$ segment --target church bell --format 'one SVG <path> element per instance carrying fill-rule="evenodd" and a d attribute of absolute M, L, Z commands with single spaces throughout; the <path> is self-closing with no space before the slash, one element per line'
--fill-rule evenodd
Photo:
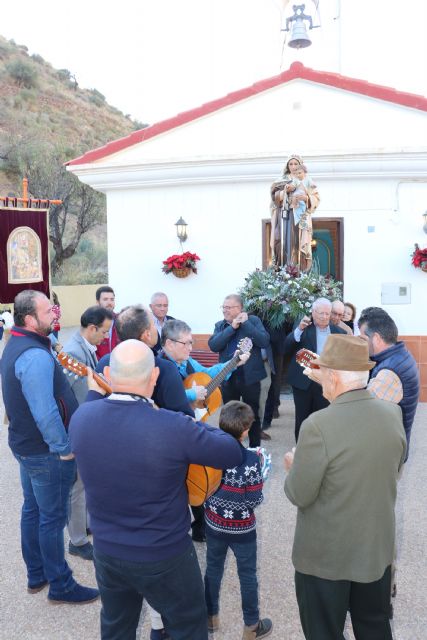
<path fill-rule="evenodd" d="M 309 23 L 309 29 L 313 28 L 312 16 L 304 14 L 305 4 L 300 5 L 293 5 L 294 14 L 286 19 L 286 28 L 282 31 L 290 32 L 291 36 L 287 46 L 298 49 L 305 48 L 313 44 L 308 36 L 305 22 Z"/>
<path fill-rule="evenodd" d="M 303 19 L 297 18 L 294 22 L 292 26 L 291 36 L 287 46 L 297 49 L 302 48 L 309 47 L 312 43 L 308 36 L 306 28 Z"/>

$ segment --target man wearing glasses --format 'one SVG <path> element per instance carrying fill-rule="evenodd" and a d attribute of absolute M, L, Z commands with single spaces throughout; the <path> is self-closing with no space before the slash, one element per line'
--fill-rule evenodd
<path fill-rule="evenodd" d="M 152 348 L 155 355 L 159 353 L 161 349 L 161 338 L 164 325 L 168 320 L 175 319 L 171 316 L 167 315 L 168 309 L 168 297 L 163 292 L 157 292 L 152 295 L 151 299 L 150 308 L 153 314 L 154 323 L 158 333 L 158 337 L 156 345 Z"/>
<path fill-rule="evenodd" d="M 216 376 L 226 365 L 233 356 L 237 348 L 237 343 L 233 352 L 225 362 L 221 362 L 210 367 L 205 367 L 197 361 L 190 357 L 193 343 L 192 339 L 191 328 L 185 322 L 173 319 L 166 322 L 163 328 L 162 335 L 162 342 L 163 350 L 161 355 L 165 358 L 172 361 L 176 365 L 183 380 L 193 373 L 204 372 L 212 378 Z M 191 389 L 186 389 L 187 398 L 190 404 L 198 400 L 204 400 L 206 396 L 206 388 L 203 386 L 195 386 Z M 245 363 L 248 358 L 248 354 L 242 354 L 240 362 L 238 366 Z"/>
<path fill-rule="evenodd" d="M 285 339 L 285 353 L 295 356 L 298 350 L 305 348 L 320 355 L 329 335 L 336 333 L 345 334 L 345 331 L 331 322 L 332 303 L 325 298 L 319 298 L 312 304 L 312 317 L 304 316 L 297 327 Z M 292 387 L 295 409 L 295 440 L 298 441 L 299 431 L 303 421 L 314 412 L 327 407 L 329 403 L 323 395 L 321 385 L 304 375 L 303 369 L 296 361 L 295 357 L 291 358 L 288 371 L 288 382 Z"/>
<path fill-rule="evenodd" d="M 250 405 L 254 413 L 255 419 L 249 431 L 249 439 L 250 447 L 256 447 L 260 445 L 260 441 L 262 436 L 259 415 L 260 381 L 267 377 L 262 356 L 261 349 L 265 349 L 269 344 L 270 338 L 260 319 L 255 316 L 249 316 L 243 309 L 243 303 L 241 297 L 236 294 L 231 294 L 225 298 L 222 308 L 224 319 L 216 323 L 214 333 L 208 341 L 209 348 L 213 351 L 219 353 L 220 362 L 224 363 L 230 359 L 236 349 L 238 342 L 243 338 L 247 337 L 251 339 L 253 344 L 250 358 L 246 366 L 234 372 L 222 385 L 222 392 L 224 404 L 231 400 L 241 400 Z M 271 439 L 266 433 L 264 439 Z"/>
<path fill-rule="evenodd" d="M 80 328 L 64 346 L 64 351 L 80 362 L 92 369 L 96 368 L 98 360 L 96 355 L 97 347 L 108 337 L 113 321 L 114 315 L 111 309 L 97 305 L 88 308 L 82 315 L 80 321 Z M 87 560 L 93 560 L 93 548 L 87 535 L 86 501 L 84 487 L 79 474 L 77 474 L 76 480 L 71 490 L 68 529 L 70 537 L 69 548 L 69 553 Z M 80 406 L 85 400 L 88 393 L 87 379 L 81 377 L 67 377 Z"/>

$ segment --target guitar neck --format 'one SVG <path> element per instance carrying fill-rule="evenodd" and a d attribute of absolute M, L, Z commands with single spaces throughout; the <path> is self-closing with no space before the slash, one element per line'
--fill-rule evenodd
<path fill-rule="evenodd" d="M 222 383 L 227 376 L 236 366 L 240 358 L 240 354 L 233 357 L 229 362 L 209 383 L 206 388 L 207 392 L 206 397 L 209 397 L 214 390 Z"/>
<path fill-rule="evenodd" d="M 86 377 L 88 374 L 88 367 L 84 364 L 76 360 L 71 356 L 64 352 L 58 353 L 58 360 L 63 367 L 72 373 L 77 374 L 75 375 Z M 104 377 L 96 372 L 92 371 L 94 379 L 99 386 L 109 394 L 111 394 L 112 390 L 110 386 Z"/>

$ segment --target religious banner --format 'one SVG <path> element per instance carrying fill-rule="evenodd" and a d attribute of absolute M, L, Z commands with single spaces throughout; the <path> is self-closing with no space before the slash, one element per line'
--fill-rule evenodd
<path fill-rule="evenodd" d="M 16 295 L 21 291 L 27 289 L 32 289 L 44 292 L 49 298 L 49 268 L 48 245 L 48 211 L 44 209 L 20 209 L 4 207 L 0 209 L 0 303 L 12 303 Z"/>

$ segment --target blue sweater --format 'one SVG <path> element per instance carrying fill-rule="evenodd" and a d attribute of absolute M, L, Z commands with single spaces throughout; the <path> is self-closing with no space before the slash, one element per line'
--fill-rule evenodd
<path fill-rule="evenodd" d="M 189 464 L 194 463 L 220 468 L 240 465 L 242 458 L 241 448 L 236 440 L 222 431 L 197 422 L 186 416 L 163 409 L 157 410 L 142 400 L 132 401 L 103 399 L 82 404 L 72 417 L 69 431 L 71 444 L 85 488 L 95 548 L 113 557 L 134 562 L 154 562 L 180 555 L 191 542 L 188 532 L 190 528 L 190 515 L 185 481 Z M 98 394 L 91 392 L 87 399 L 99 398 Z"/>
<path fill-rule="evenodd" d="M 263 480 L 259 458 L 255 452 L 247 450 L 240 444 L 243 455 L 243 460 L 241 464 L 232 468 L 227 468 L 223 473 L 221 484 L 216 492 L 205 502 L 205 518 L 208 533 L 236 542 L 248 542 L 255 537 L 256 520 L 254 510 L 263 500 L 262 490 L 263 486 Z"/>

